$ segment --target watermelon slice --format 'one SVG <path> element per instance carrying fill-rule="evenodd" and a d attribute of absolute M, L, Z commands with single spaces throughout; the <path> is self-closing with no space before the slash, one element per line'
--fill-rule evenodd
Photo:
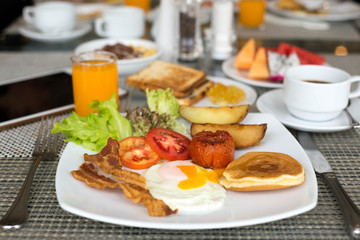
<path fill-rule="evenodd" d="M 323 65 L 325 62 L 325 58 L 312 52 L 306 50 L 302 48 L 292 45 L 283 42 L 279 44 L 277 52 L 284 55 L 289 56 L 293 53 L 296 53 L 299 58 L 302 65 L 308 64 Z"/>

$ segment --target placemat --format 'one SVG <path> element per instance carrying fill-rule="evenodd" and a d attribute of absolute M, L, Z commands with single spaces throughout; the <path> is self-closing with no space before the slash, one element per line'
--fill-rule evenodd
<path fill-rule="evenodd" d="M 345 225 L 337 202 L 329 189 L 324 183 L 322 179 L 318 179 L 319 189 L 319 195 L 318 204 L 315 209 L 301 215 L 278 221 L 259 225 L 237 228 L 205 230 L 180 231 L 168 230 L 147 229 L 114 225 L 95 221 L 74 215 L 61 209 L 57 202 L 55 188 L 55 177 L 58 160 L 42 161 L 35 175 L 31 191 L 29 207 L 29 221 L 23 228 L 16 230 L 0 230 L 0 239 L 146 239 L 225 239 L 304 239 L 349 239 Z M 32 160 L 30 157 L 40 123 L 35 122 L 0 131 L 0 215 L 3 216 L 18 193 Z M 345 189 L 356 204 L 360 207 L 360 137 L 354 129 L 342 132 L 332 133 L 312 134 L 317 144 L 329 161 Z M 62 142 L 59 153 L 60 155 L 65 145 Z M 69 115 L 61 115 L 65 117 Z"/>
<path fill-rule="evenodd" d="M 52 71 L 58 69 L 71 68 L 71 62 L 70 58 L 73 54 L 73 52 L 65 51 L 49 51 L 44 52 L 0 52 L 0 82 L 6 80 L 13 79 L 36 74 Z"/>

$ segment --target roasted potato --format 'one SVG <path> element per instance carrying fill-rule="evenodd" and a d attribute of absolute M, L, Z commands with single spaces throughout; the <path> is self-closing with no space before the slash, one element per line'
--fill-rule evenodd
<path fill-rule="evenodd" d="M 231 124 L 204 124 L 192 123 L 191 128 L 191 135 L 193 136 L 197 133 L 203 131 L 207 131 L 216 132 L 216 130 L 223 130 L 229 132 L 232 137 L 234 138 L 235 148 L 244 148 L 251 147 L 257 144 L 261 141 L 265 135 L 267 128 L 267 124 L 237 124 L 239 123 Z"/>
<path fill-rule="evenodd" d="M 221 107 L 200 107 L 184 106 L 180 106 L 180 115 L 185 119 L 193 123 L 203 123 L 224 124 L 237 123 L 245 118 L 249 110 L 250 105 L 246 104 L 246 105 L 231 106 Z"/>

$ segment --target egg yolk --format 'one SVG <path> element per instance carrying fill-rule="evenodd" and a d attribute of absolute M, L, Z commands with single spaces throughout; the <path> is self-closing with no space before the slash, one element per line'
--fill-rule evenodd
<path fill-rule="evenodd" d="M 207 180 L 208 180 L 214 183 L 218 184 L 218 174 L 215 172 L 210 170 L 206 170 L 194 165 L 180 165 L 182 166 L 177 166 L 187 177 L 187 179 L 179 182 L 178 186 L 180 189 L 187 190 L 201 187 L 201 186 L 205 185 Z"/>

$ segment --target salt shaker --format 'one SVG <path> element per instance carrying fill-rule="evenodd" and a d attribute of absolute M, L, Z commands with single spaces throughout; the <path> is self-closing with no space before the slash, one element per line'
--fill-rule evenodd
<path fill-rule="evenodd" d="M 161 60 L 171 61 L 175 53 L 175 49 L 176 43 L 175 45 L 176 34 L 175 30 L 176 26 L 176 22 L 175 15 L 176 11 L 175 0 L 161 0 L 160 5 L 159 14 L 156 20 L 156 28 L 155 33 L 156 43 L 159 48 L 162 52 Z"/>
<path fill-rule="evenodd" d="M 177 7 L 178 10 L 177 15 L 177 20 L 178 26 L 177 30 L 178 54 L 178 61 L 194 61 L 198 59 L 202 54 L 202 42 L 201 37 L 199 16 L 200 14 L 200 0 L 177 0 Z"/>
<path fill-rule="evenodd" d="M 232 45 L 234 40 L 234 34 L 233 25 L 234 17 L 233 0 L 213 0 L 212 16 L 211 23 L 212 45 L 212 58 L 219 60 L 224 60 L 230 57 L 232 53 L 233 49 Z"/>

